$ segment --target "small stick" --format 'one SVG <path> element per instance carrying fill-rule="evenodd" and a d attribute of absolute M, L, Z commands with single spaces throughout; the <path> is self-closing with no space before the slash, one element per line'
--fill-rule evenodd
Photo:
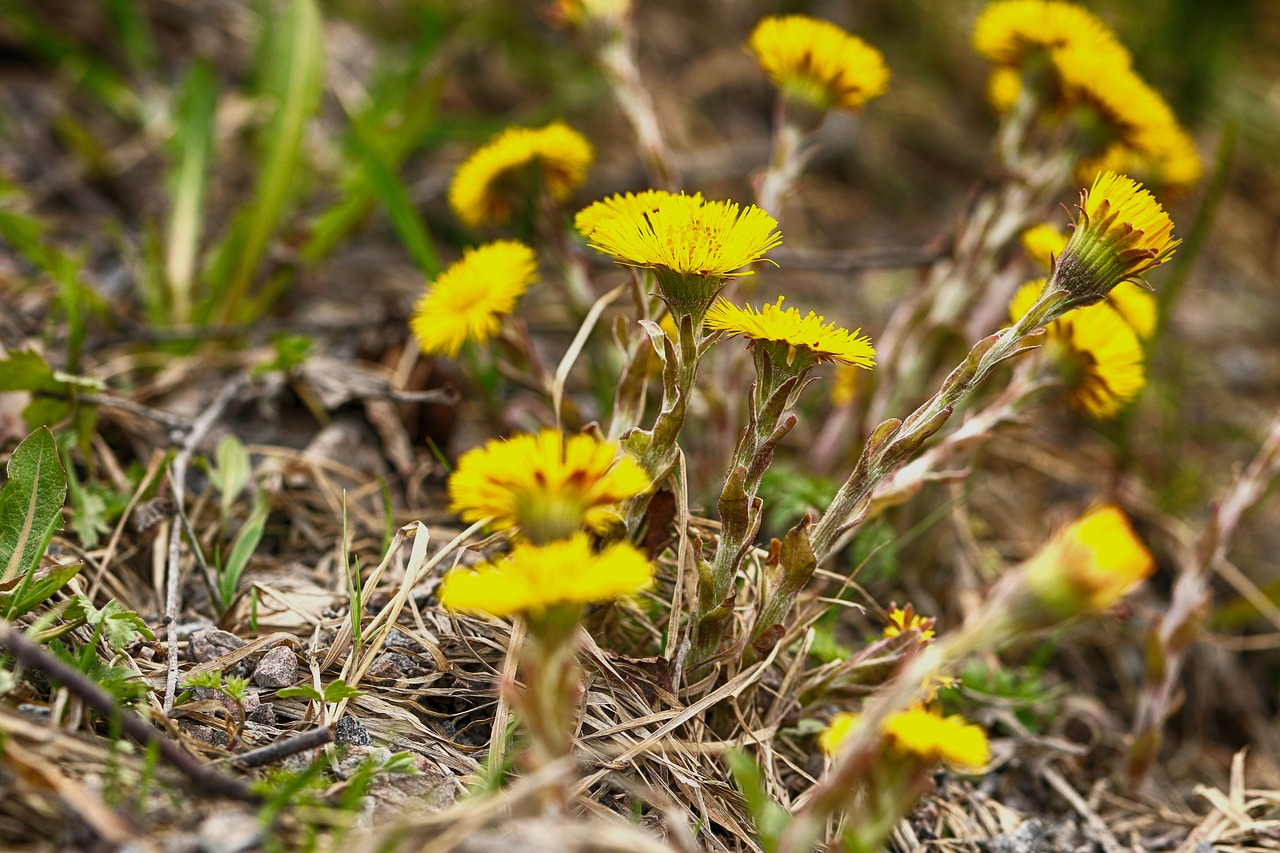
<path fill-rule="evenodd" d="M 122 731 L 141 744 L 156 747 L 161 757 L 186 777 L 193 792 L 254 803 L 262 800 L 243 781 L 216 771 L 186 752 L 172 740 L 162 737 L 150 723 L 137 714 L 122 708 L 115 698 L 69 665 L 49 654 L 6 620 L 0 619 L 0 644 L 6 647 L 16 660 L 31 668 L 39 670 L 52 680 L 60 684 L 91 708 L 110 720 L 119 720 Z"/>
<path fill-rule="evenodd" d="M 259 767 L 267 765 L 301 752 L 325 745 L 333 741 L 335 736 L 335 725 L 331 724 L 306 731 L 296 735 L 238 755 L 230 759 L 231 763 L 241 767 Z"/>
<path fill-rule="evenodd" d="M 172 710 L 178 682 L 177 620 L 180 603 L 180 544 L 182 536 L 182 524 L 178 517 L 184 505 L 187 468 L 195 449 L 246 381 L 243 377 L 238 377 L 226 383 L 204 412 L 193 421 L 170 467 L 170 476 L 175 512 L 170 524 L 166 584 L 166 603 L 164 620 L 167 627 L 167 676 L 163 708 L 166 714 Z"/>

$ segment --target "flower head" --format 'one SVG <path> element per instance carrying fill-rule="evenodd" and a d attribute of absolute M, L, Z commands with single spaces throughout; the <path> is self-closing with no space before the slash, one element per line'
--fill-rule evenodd
<path fill-rule="evenodd" d="M 775 218 L 754 205 L 743 209 L 733 202 L 704 200 L 700 195 L 656 194 L 608 202 L 614 209 L 613 215 L 588 214 L 586 224 L 590 246 L 613 256 L 621 264 L 652 269 L 661 295 L 674 315 L 694 317 L 697 325 L 727 277 L 754 274 L 747 266 L 766 259 L 767 253 L 782 241 Z"/>
<path fill-rule="evenodd" d="M 558 0 L 555 10 L 557 19 L 573 26 L 582 26 L 592 22 L 615 24 L 623 20 L 630 12 L 632 4 L 631 0 Z"/>
<path fill-rule="evenodd" d="M 528 182 L 535 179 L 552 199 L 562 202 L 573 189 L 583 182 L 594 157 L 592 146 L 581 134 L 559 121 L 540 129 L 509 128 L 472 154 L 459 168 L 449 189 L 449 205 L 461 221 L 471 227 L 504 223 L 537 192 Z"/>
<path fill-rule="evenodd" d="M 1074 523 L 1059 531 L 1032 557 L 1021 567 L 1021 576 L 1038 614 L 1022 614 L 1030 620 L 1052 624 L 1084 612 L 1111 607 L 1154 571 L 1154 561 L 1150 553 L 1134 533 L 1125 515 L 1115 506 L 1100 506 L 1091 510 Z"/>
<path fill-rule="evenodd" d="M 918 704 L 906 710 L 890 715 L 882 725 L 881 730 L 890 747 L 901 757 L 906 757 L 926 766 L 942 762 L 961 770 L 978 770 L 988 763 L 990 756 L 986 734 L 981 727 L 968 723 L 959 715 L 945 717 Z M 860 714 L 841 713 L 836 715 L 820 737 L 820 744 L 828 755 L 836 755 L 844 743 L 857 730 Z"/>
<path fill-rule="evenodd" d="M 1141 185 L 1127 177 L 1109 171 L 1098 175 L 1089 191 L 1082 191 L 1079 219 L 1054 271 L 1053 287 L 1068 291 L 1079 305 L 1100 299 L 1122 281 L 1133 280 L 1169 259 L 1181 241 L 1173 238 L 1173 223 L 1161 206 Z"/>
<path fill-rule="evenodd" d="M 545 430 L 537 434 L 522 434 L 505 441 L 497 440 L 463 454 L 448 484 L 452 512 L 457 512 L 464 521 L 473 522 L 489 518 L 494 529 L 518 527 L 524 536 L 539 543 L 565 538 L 585 528 L 602 533 L 617 521 L 617 505 L 645 491 L 651 482 L 638 463 L 615 446 L 583 433 L 566 439 L 556 430 Z"/>
<path fill-rule="evenodd" d="M 1113 417 L 1145 386 L 1144 353 L 1141 342 L 1131 322 L 1112 306 L 1119 287 L 1108 297 L 1108 303 L 1085 306 L 1069 312 L 1045 326 L 1049 345 L 1044 349 L 1063 369 L 1067 401 L 1078 410 L 1100 419 Z M 1010 303 L 1011 319 L 1016 321 L 1034 304 L 1044 285 L 1044 278 L 1023 284 Z M 1148 296 L 1133 284 L 1124 284 L 1126 288 L 1134 288 L 1143 296 Z M 1125 299 L 1132 298 L 1125 290 Z M 1131 306 L 1137 308 L 1136 299 Z"/>
<path fill-rule="evenodd" d="M 936 622 L 934 618 L 921 616 L 915 613 L 911 604 L 907 604 L 905 608 L 899 608 L 895 605 L 891 606 L 883 633 L 884 638 L 890 638 L 898 636 L 905 632 L 914 630 L 919 633 L 921 642 L 928 644 L 936 636 L 934 628 Z"/>
<path fill-rule="evenodd" d="M 439 275 L 430 288 L 417 302 L 409 325 L 424 353 L 439 353 L 455 358 L 465 340 L 483 343 L 495 335 L 500 327 L 501 316 L 510 313 L 527 287 L 537 280 L 536 259 L 532 248 L 515 241 L 499 241 L 465 250 L 462 258 Z"/>
<path fill-rule="evenodd" d="M 981 727 L 969 723 L 957 715 L 945 717 L 918 704 L 908 710 L 890 716 L 883 725 L 883 732 L 899 752 L 927 764 L 942 762 L 961 770 L 979 770 L 991 760 L 986 734 Z"/>
<path fill-rule="evenodd" d="M 881 96 L 887 90 L 889 72 L 879 51 L 832 23 L 800 15 L 762 19 L 752 33 L 748 45 L 771 80 L 785 95 L 824 111 L 833 107 L 852 111 L 858 109 L 871 99 Z"/>
<path fill-rule="evenodd" d="M 1127 66 L 1130 61 L 1128 52 L 1108 26 L 1087 10 L 1074 4 L 1057 0 L 1003 0 L 988 3 L 975 23 L 973 42 L 975 51 L 999 65 L 1021 65 L 1032 52 L 1077 47 L 1094 51 L 1114 64 Z"/>
<path fill-rule="evenodd" d="M 455 569 L 444 578 L 439 594 L 440 603 L 449 610 L 487 614 L 500 617 L 521 613 L 538 612 L 550 607 L 612 601 L 633 596 L 652 585 L 652 566 L 645 556 L 629 544 L 617 543 L 594 555 L 586 534 L 578 534 L 570 538 L 540 546 L 529 543 L 518 543 L 510 555 L 469 569 Z"/>
<path fill-rule="evenodd" d="M 812 312 L 802 316 L 795 308 L 782 309 L 783 296 L 774 305 L 766 304 L 758 312 L 750 306 L 741 308 L 722 298 L 715 303 L 707 314 L 705 322 L 709 328 L 726 332 L 729 336 L 744 335 L 755 341 L 771 341 L 788 346 L 789 359 L 794 359 L 796 349 L 804 349 L 818 362 L 831 361 L 870 369 L 875 363 L 875 351 L 868 337 L 859 335 L 860 329 L 851 332 L 832 323 L 826 323 L 825 318 Z"/>
<path fill-rule="evenodd" d="M 657 211 L 661 202 L 674 194 L 663 190 L 650 189 L 637 193 L 620 193 L 593 203 L 576 214 L 574 224 L 577 231 L 585 238 L 591 238 L 600 224 L 624 211 L 643 217 L 650 215 Z M 695 194 L 692 198 L 701 200 L 701 194 Z"/>

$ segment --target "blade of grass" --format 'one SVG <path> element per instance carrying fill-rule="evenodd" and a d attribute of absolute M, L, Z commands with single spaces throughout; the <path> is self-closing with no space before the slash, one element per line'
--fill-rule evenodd
<path fill-rule="evenodd" d="M 205 62 L 197 62 L 189 71 L 179 90 L 172 143 L 178 161 L 171 176 L 172 206 L 168 229 L 166 272 L 171 303 L 171 322 L 183 326 L 191 320 L 192 290 L 203 219 L 202 215 L 213 153 L 213 125 L 217 96 L 214 74 Z"/>
<path fill-rule="evenodd" d="M 302 144 L 306 124 L 318 107 L 323 87 L 323 52 L 322 23 L 315 0 L 292 0 L 279 31 L 269 67 L 267 93 L 278 105 L 267 135 L 269 146 L 252 198 L 236 220 L 210 271 L 211 293 L 203 314 L 223 324 L 245 320 L 240 309 L 271 238 L 280 224 L 287 203 L 300 179 Z"/>

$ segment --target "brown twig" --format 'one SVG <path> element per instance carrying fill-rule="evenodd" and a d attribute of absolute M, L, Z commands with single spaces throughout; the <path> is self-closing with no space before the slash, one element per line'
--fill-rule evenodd
<path fill-rule="evenodd" d="M 299 734 L 238 755 L 229 760 L 234 764 L 241 767 L 261 767 L 302 752 L 328 744 L 334 740 L 336 725 L 329 725 L 315 728 Z"/>
<path fill-rule="evenodd" d="M 186 777 L 193 792 L 249 802 L 259 802 L 261 798 L 242 781 L 214 770 L 183 750 L 173 741 L 163 737 L 142 717 L 121 707 L 115 698 L 72 667 L 47 652 L 7 621 L 0 619 L 0 644 L 6 647 L 16 660 L 31 668 L 38 670 L 65 688 L 91 708 L 110 720 L 118 720 L 122 731 L 142 745 L 156 748 L 160 756 Z"/>

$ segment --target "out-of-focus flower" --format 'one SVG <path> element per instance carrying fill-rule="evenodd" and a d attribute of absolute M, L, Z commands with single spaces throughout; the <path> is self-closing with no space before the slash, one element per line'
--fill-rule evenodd
<path fill-rule="evenodd" d="M 617 543 L 594 555 L 586 534 L 578 535 L 541 546 L 528 543 L 517 544 L 510 555 L 469 569 L 454 569 L 443 580 L 439 595 L 440 603 L 449 610 L 487 614 L 500 617 L 521 613 L 535 613 L 557 606 L 606 602 L 631 597 L 652 585 L 652 566 L 642 553 L 629 544 Z"/>
<path fill-rule="evenodd" d="M 1094 51 L 1111 63 L 1128 66 L 1130 62 L 1129 54 L 1112 30 L 1100 19 L 1084 8 L 1071 3 L 1054 0 L 1004 0 L 987 4 L 974 25 L 973 46 L 978 53 L 1000 65 L 1020 65 L 1031 52 L 1079 47 Z"/>
<path fill-rule="evenodd" d="M 571 191 L 583 182 L 594 157 L 593 148 L 584 136 L 561 122 L 555 122 L 541 129 L 509 128 L 472 154 L 458 169 L 449 190 L 449 203 L 455 214 L 462 222 L 471 227 L 506 223 L 516 210 L 536 198 L 539 188 L 556 201 L 564 201 Z"/>
<path fill-rule="evenodd" d="M 583 433 L 566 438 L 556 430 L 545 430 L 540 433 L 519 435 L 507 440 L 496 440 L 464 453 L 448 483 L 452 511 L 457 512 L 464 521 L 473 522 L 489 518 L 494 529 L 518 528 L 525 537 L 541 543 L 568 537 L 585 528 L 602 533 L 618 520 L 617 505 L 645 491 L 651 482 L 636 461 L 616 446 Z"/>
<path fill-rule="evenodd" d="M 774 304 L 766 304 L 758 311 L 749 306 L 739 307 L 721 297 L 707 313 L 705 322 L 708 328 L 722 331 L 731 336 L 743 335 L 755 341 L 770 341 L 788 346 L 788 363 L 794 361 L 797 349 L 805 349 L 815 362 L 835 362 L 869 369 L 875 365 L 875 351 L 868 337 L 859 335 L 860 329 L 851 332 L 832 323 L 826 323 L 825 318 L 812 312 L 802 316 L 795 308 L 782 309 L 783 296 Z"/>
<path fill-rule="evenodd" d="M 788 97 L 824 111 L 834 107 L 852 111 L 860 109 L 866 102 L 886 93 L 890 75 L 880 52 L 833 23 L 801 15 L 764 18 L 758 23 L 748 42 L 749 47 L 772 82 Z"/>
<path fill-rule="evenodd" d="M 990 756 L 987 738 L 982 728 L 969 723 L 957 715 L 947 717 L 918 704 L 906 710 L 890 715 L 880 728 L 887 744 L 900 760 L 904 758 L 929 766 L 941 762 L 960 770 L 979 770 L 988 763 Z M 828 755 L 836 755 L 846 740 L 858 729 L 859 714 L 842 713 L 836 715 L 820 737 L 820 744 Z"/>
<path fill-rule="evenodd" d="M 463 257 L 440 274 L 417 303 L 409 326 L 425 353 L 437 353 L 455 357 L 467 339 L 482 344 L 499 331 L 502 316 L 510 313 L 528 286 L 537 280 L 536 259 L 532 248 L 515 241 L 498 241 L 464 251 Z"/>
<path fill-rule="evenodd" d="M 920 638 L 923 643 L 930 643 L 936 635 L 934 628 L 936 621 L 933 617 L 925 617 L 915 613 L 911 604 L 907 604 L 904 608 L 900 608 L 895 605 L 890 608 L 883 633 L 883 637 L 890 638 L 895 637 L 907 631 L 914 630 L 919 632 Z"/>

